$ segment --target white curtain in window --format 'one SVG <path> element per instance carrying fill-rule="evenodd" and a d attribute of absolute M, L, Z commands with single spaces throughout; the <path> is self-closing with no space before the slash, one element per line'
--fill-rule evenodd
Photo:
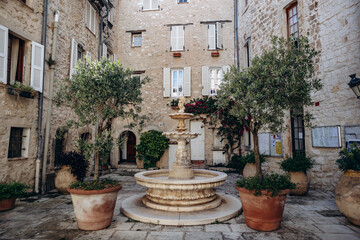
<path fill-rule="evenodd" d="M 10 80 L 10 84 L 14 84 L 16 80 L 16 74 L 18 65 L 19 49 L 19 39 L 15 38 L 12 38 L 11 41 L 11 59 Z"/>

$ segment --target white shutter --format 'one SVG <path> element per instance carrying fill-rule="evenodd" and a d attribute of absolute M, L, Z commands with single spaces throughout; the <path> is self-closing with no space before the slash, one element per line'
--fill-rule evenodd
<path fill-rule="evenodd" d="M 90 30 L 91 28 L 91 7 L 89 2 L 87 0 L 86 7 L 86 25 Z"/>
<path fill-rule="evenodd" d="M 191 95 L 191 67 L 185 67 L 184 70 L 184 83 L 183 81 L 184 95 L 186 97 L 190 97 Z"/>
<path fill-rule="evenodd" d="M 151 0 L 151 9 L 158 9 L 159 7 L 159 1 L 157 0 Z"/>
<path fill-rule="evenodd" d="M 77 56 L 78 46 L 78 43 L 74 40 L 76 39 L 72 39 L 71 55 L 70 66 L 70 79 L 71 79 L 73 74 L 76 74 Z"/>
<path fill-rule="evenodd" d="M 44 54 L 44 46 L 35 42 L 32 42 L 32 52 L 31 71 L 31 87 L 32 87 L 37 91 L 41 92 L 43 91 L 42 87 L 43 77 Z"/>
<path fill-rule="evenodd" d="M 163 96 L 166 97 L 170 97 L 171 80 L 171 73 L 170 68 L 164 68 L 163 71 Z"/>
<path fill-rule="evenodd" d="M 5 27 L 1 25 L 0 26 L 0 82 L 3 82 L 5 85 L 7 82 L 7 64 L 8 42 L 8 29 Z"/>
<path fill-rule="evenodd" d="M 185 26 L 178 26 L 178 50 L 185 50 L 184 38 L 184 34 Z"/>
<path fill-rule="evenodd" d="M 208 49 L 215 49 L 215 24 L 211 24 L 209 25 L 208 26 Z"/>
<path fill-rule="evenodd" d="M 91 61 L 92 57 L 90 52 L 88 50 L 86 53 L 86 59 L 87 61 Z"/>
<path fill-rule="evenodd" d="M 150 1 L 152 0 L 143 0 L 143 10 L 147 10 L 151 9 L 150 6 L 151 8 L 150 4 Z"/>
<path fill-rule="evenodd" d="M 177 49 L 177 41 L 178 35 L 177 37 L 178 32 L 177 30 L 177 26 L 172 26 L 171 29 L 171 51 L 176 51 Z"/>
<path fill-rule="evenodd" d="M 103 43 L 102 48 L 102 55 L 100 56 L 104 57 L 104 55 L 107 59 L 107 47 L 105 43 Z"/>
<path fill-rule="evenodd" d="M 91 14 L 92 12 L 91 17 L 91 26 L 90 28 L 93 33 L 96 34 L 96 27 L 95 23 L 96 17 L 96 13 L 95 9 L 91 6 Z"/>
<path fill-rule="evenodd" d="M 222 67 L 223 73 L 224 76 L 228 71 L 229 73 L 230 67 L 228 64 L 227 66 L 224 66 Z"/>
<path fill-rule="evenodd" d="M 223 33 L 222 24 L 218 22 L 216 24 L 216 48 L 218 49 L 222 49 L 223 47 Z"/>
<path fill-rule="evenodd" d="M 209 67 L 207 66 L 202 66 L 202 95 L 204 96 L 209 95 L 209 86 L 208 79 L 209 71 Z"/>

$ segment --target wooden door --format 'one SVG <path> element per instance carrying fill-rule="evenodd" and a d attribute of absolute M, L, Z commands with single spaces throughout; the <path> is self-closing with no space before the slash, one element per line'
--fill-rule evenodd
<path fill-rule="evenodd" d="M 136 142 L 136 137 L 134 133 L 130 132 L 128 133 L 127 146 L 127 161 L 132 162 L 136 162 L 136 152 L 135 148 Z"/>

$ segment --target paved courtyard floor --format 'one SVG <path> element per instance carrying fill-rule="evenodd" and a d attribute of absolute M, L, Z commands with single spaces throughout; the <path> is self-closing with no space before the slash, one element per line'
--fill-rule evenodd
<path fill-rule="evenodd" d="M 298 239 L 351 240 L 360 239 L 360 228 L 353 225 L 339 212 L 336 206 L 333 194 L 315 191 L 310 191 L 308 195 L 300 197 L 288 196 L 280 230 L 272 232 L 257 232 L 247 227 L 242 215 L 223 223 L 200 226 L 190 226 L 178 227 L 147 224 L 132 221 L 120 213 L 120 207 L 123 200 L 135 194 L 142 193 L 146 190 L 137 184 L 132 176 L 124 176 L 119 172 L 114 172 L 106 176 L 122 181 L 123 187 L 119 193 L 112 224 L 106 229 L 98 231 L 80 231 L 77 227 L 70 195 L 60 195 L 54 192 L 32 201 L 26 200 L 21 201 L 17 200 L 16 207 L 12 210 L 0 213 L 0 239 L 45 239 L 58 240 L 81 239 L 85 240 L 98 239 L 170 240 L 177 240 L 240 239 Z M 236 180 L 239 176 L 232 172 L 228 177 L 226 184 L 216 189 L 220 193 L 224 193 L 239 197 L 234 187 Z"/>

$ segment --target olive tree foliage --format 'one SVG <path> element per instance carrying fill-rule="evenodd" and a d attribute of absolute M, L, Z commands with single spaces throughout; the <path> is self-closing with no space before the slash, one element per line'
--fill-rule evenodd
<path fill-rule="evenodd" d="M 312 105 L 311 95 L 313 91 L 317 91 L 321 89 L 322 85 L 320 80 L 314 77 L 315 70 L 314 63 L 314 58 L 318 53 L 310 47 L 309 40 L 305 37 L 287 40 L 286 39 L 272 36 L 272 45 L 267 49 L 263 49 L 261 56 L 256 56 L 252 59 L 250 67 L 239 70 L 233 66 L 229 73 L 225 75 L 221 89 L 218 93 L 218 103 L 219 107 L 226 107 L 231 100 L 234 105 L 231 109 L 231 114 L 237 117 L 239 122 L 246 118 L 250 118 L 250 121 L 245 121 L 246 127 L 248 127 L 253 135 L 256 167 L 258 176 L 262 178 L 261 164 L 259 157 L 258 133 L 260 129 L 267 129 L 274 133 L 281 132 L 286 127 L 284 123 L 286 110 L 292 110 L 296 115 L 302 114 L 306 123 L 310 122 L 312 115 L 308 112 L 303 113 L 303 107 Z"/>
<path fill-rule="evenodd" d="M 112 62 L 104 57 L 99 61 L 88 61 L 79 62 L 76 68 L 76 74 L 72 75 L 72 78 L 63 82 L 55 96 L 58 105 L 64 104 L 68 106 L 73 110 L 77 117 L 68 121 L 68 125 L 72 127 L 92 126 L 96 126 L 96 134 L 95 141 L 86 146 L 87 150 L 95 154 L 95 162 L 94 179 L 97 180 L 99 175 L 99 157 L 106 154 L 113 146 L 114 141 L 111 136 L 110 130 L 112 119 L 120 118 L 129 122 L 128 128 L 134 127 L 138 123 L 142 124 L 146 118 L 140 115 L 141 110 L 140 106 L 143 100 L 141 94 L 141 86 L 148 82 L 148 78 L 143 79 L 140 83 L 139 77 L 131 77 L 131 69 L 126 69 L 118 62 Z"/>

